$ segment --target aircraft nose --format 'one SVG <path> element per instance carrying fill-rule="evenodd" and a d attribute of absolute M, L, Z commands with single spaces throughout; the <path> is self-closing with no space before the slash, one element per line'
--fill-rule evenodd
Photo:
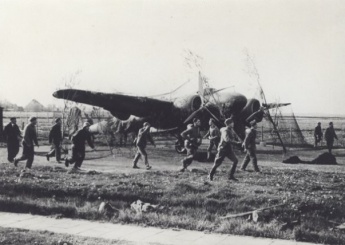
<path fill-rule="evenodd" d="M 59 98 L 58 95 L 58 91 L 57 91 L 53 93 L 53 97 L 58 98 Z"/>
<path fill-rule="evenodd" d="M 59 91 L 55 91 L 53 94 L 53 97 L 58 98 L 64 98 L 64 91 L 62 90 L 57 90 Z"/>

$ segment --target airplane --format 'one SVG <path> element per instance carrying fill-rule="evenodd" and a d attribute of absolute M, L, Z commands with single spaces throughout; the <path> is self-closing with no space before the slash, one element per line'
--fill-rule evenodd
<path fill-rule="evenodd" d="M 232 116 L 234 120 L 234 129 L 239 138 L 244 139 L 245 135 L 245 128 L 251 120 L 262 121 L 266 111 L 272 108 L 289 105 L 291 103 L 285 103 L 279 104 L 273 103 L 269 104 L 265 103 L 261 104 L 259 100 L 254 98 L 247 99 L 244 95 L 236 92 L 230 92 L 223 89 L 203 88 L 204 84 L 203 77 L 199 71 L 199 88 L 197 93 L 175 98 L 170 100 L 166 99 L 158 99 L 154 97 L 135 96 L 118 93 L 106 93 L 75 89 L 63 89 L 52 93 L 55 98 L 67 100 L 99 107 L 109 111 L 114 117 L 112 124 L 117 126 L 113 129 L 126 133 L 135 132 L 135 134 L 145 121 L 149 122 L 151 126 L 164 132 L 171 132 L 177 139 L 175 146 L 176 151 L 180 153 L 184 152 L 183 141 L 180 135 L 181 131 L 185 129 L 187 124 L 191 122 L 194 117 L 200 118 L 202 122 L 201 129 L 207 129 L 209 119 L 214 118 L 219 126 L 223 126 L 224 120 Z M 95 132 L 100 131 L 100 124 L 90 129 Z"/>

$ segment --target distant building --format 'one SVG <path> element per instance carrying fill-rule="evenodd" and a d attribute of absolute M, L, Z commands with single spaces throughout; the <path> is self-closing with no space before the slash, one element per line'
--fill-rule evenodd
<path fill-rule="evenodd" d="M 38 112 L 45 111 L 45 107 L 39 102 L 37 100 L 33 99 L 27 106 L 24 107 L 25 111 L 32 112 Z"/>

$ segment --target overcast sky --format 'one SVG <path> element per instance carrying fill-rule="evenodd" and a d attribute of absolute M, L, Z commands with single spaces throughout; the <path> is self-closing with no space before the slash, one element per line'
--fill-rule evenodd
<path fill-rule="evenodd" d="M 327 113 L 344 115 L 345 97 L 345 1 L 306 0 L 216 1 L 185 0 L 102 1 L 45 1 L 29 1 L 1 0 L 0 5 L 0 97 L 23 106 L 34 98 L 44 104 L 58 102 L 51 94 L 58 88 L 64 88 L 64 83 L 71 79 L 76 82 L 76 88 L 109 92 L 121 91 L 126 93 L 147 95 L 168 92 L 188 80 L 191 81 L 182 89 L 192 92 L 197 92 L 198 69 L 208 78 L 211 85 L 218 88 L 235 85 L 232 89 L 250 96 L 254 96 L 256 79 L 248 74 L 248 64 L 246 60 L 246 53 L 250 54 L 256 65 L 268 102 L 292 102 L 294 113 Z M 197 55 L 201 56 L 197 60 L 198 68 L 193 61 L 186 62 Z M 193 57 L 189 55 L 189 51 L 193 53 Z"/>

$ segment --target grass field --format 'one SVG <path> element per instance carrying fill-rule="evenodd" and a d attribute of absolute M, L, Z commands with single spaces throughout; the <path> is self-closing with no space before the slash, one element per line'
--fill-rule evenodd
<path fill-rule="evenodd" d="M 280 163 L 283 157 L 280 148 L 268 146 L 259 148 L 258 160 L 263 173 L 245 172 L 235 172 L 239 182 L 227 181 L 227 172 L 231 165 L 227 159 L 217 172 L 213 183 L 207 182 L 207 174 L 213 163 L 193 161 L 189 171 L 182 174 L 176 171 L 183 156 L 177 155 L 171 147 L 166 147 L 162 145 L 154 149 L 150 145 L 147 150 L 154 170 L 145 172 L 144 168 L 137 170 L 131 168 L 133 151 L 128 148 L 115 149 L 116 157 L 108 156 L 109 151 L 100 147 L 98 153 L 87 152 L 87 159 L 84 163 L 84 168 L 100 171 L 100 173 L 69 173 L 65 167 L 52 161 L 48 163 L 43 156 L 36 156 L 31 176 L 19 178 L 23 162 L 18 169 L 6 161 L 6 148 L 0 148 L 0 211 L 18 212 L 95 220 L 104 220 L 115 223 L 128 223 L 161 227 L 170 227 L 213 232 L 264 237 L 288 239 L 330 244 L 344 244 L 345 235 L 342 231 L 331 229 L 338 223 L 345 223 L 345 182 L 344 150 L 340 149 L 333 151 L 340 165 L 287 165 Z M 262 213 L 262 219 L 257 223 L 244 218 L 221 219 L 224 215 L 245 212 L 277 204 L 284 205 Z M 130 204 L 138 199 L 160 205 L 160 210 L 139 215 L 130 209 Z M 289 150 L 289 155 L 298 155 L 301 159 L 311 160 L 325 150 Z M 118 211 L 111 215 L 98 214 L 98 206 L 103 201 L 109 201 Z M 37 154 L 42 155 L 47 148 L 40 147 Z M 300 219 L 296 225 L 283 225 Z M 237 152 L 240 162 L 244 156 L 241 152 Z"/>

